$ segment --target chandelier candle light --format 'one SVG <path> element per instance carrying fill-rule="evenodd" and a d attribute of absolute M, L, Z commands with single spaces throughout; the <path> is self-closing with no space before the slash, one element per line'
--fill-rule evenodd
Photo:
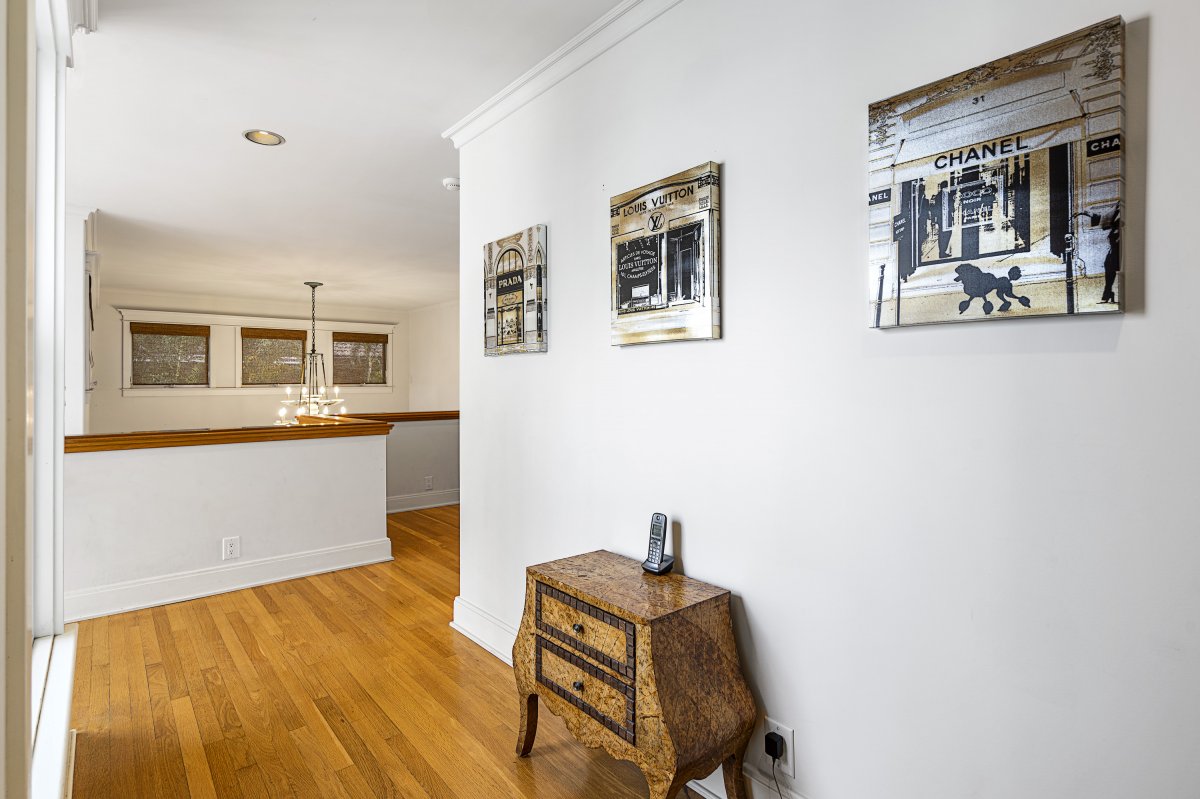
<path fill-rule="evenodd" d="M 316 290 L 323 283 L 310 281 L 304 284 L 312 289 L 312 321 L 310 351 L 304 355 L 304 383 L 300 387 L 298 396 L 294 399 L 291 385 L 285 388 L 286 397 L 282 402 L 284 407 L 280 408 L 276 425 L 299 424 L 296 418 L 288 419 L 289 408 L 294 408 L 294 415 L 327 416 L 335 414 L 344 414 L 346 410 L 340 395 L 340 387 L 334 386 L 331 394 L 327 389 L 323 354 L 316 350 Z"/>

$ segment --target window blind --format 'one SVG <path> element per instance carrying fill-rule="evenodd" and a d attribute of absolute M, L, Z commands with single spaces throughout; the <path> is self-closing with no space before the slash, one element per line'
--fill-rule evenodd
<path fill-rule="evenodd" d="M 292 330 L 243 327 L 241 331 L 241 384 L 247 385 L 299 384 L 303 382 L 303 363 L 306 344 L 306 332 L 302 330 Z"/>
<path fill-rule="evenodd" d="M 130 322 L 131 348 L 131 385 L 207 385 L 209 381 L 209 340 L 210 330 L 209 326 Z"/>
<path fill-rule="evenodd" d="M 341 385 L 372 384 L 386 384 L 386 351 L 388 336 L 384 334 L 352 333 L 333 332 L 333 383 Z"/>

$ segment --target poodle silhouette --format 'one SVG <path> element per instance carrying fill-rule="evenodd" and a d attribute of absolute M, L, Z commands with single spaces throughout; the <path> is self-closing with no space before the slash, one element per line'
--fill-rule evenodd
<path fill-rule="evenodd" d="M 1006 277 L 1000 277 L 984 271 L 970 263 L 965 263 L 955 268 L 956 276 L 955 281 L 963 283 L 963 291 L 968 297 L 958 305 L 960 315 L 969 308 L 975 297 L 983 299 L 983 310 L 985 314 L 990 315 L 994 307 L 986 296 L 995 290 L 997 300 L 1001 302 L 999 311 L 1007 311 L 1013 306 L 1009 299 L 1014 299 L 1027 309 L 1031 304 L 1029 298 L 1014 294 L 1013 282 L 1020 279 L 1022 273 L 1017 266 L 1010 267 Z"/>

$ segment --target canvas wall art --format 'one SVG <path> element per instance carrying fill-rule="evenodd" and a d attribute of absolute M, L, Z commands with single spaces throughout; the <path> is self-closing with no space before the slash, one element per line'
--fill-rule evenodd
<path fill-rule="evenodd" d="M 710 162 L 613 197 L 610 206 L 611 234 L 611 344 L 622 345 L 681 340 L 720 338 L 719 271 L 719 166 Z"/>
<path fill-rule="evenodd" d="M 869 247 L 870 325 L 881 328 L 931 323 L 1066 314 L 1102 314 L 1122 311 L 1121 208 L 1123 196 L 1123 108 L 1124 22 L 1113 19 L 869 106 Z"/>
<path fill-rule="evenodd" d="M 484 245 L 485 352 L 487 356 L 547 351 L 548 344 L 547 327 L 547 226 L 537 225 Z"/>

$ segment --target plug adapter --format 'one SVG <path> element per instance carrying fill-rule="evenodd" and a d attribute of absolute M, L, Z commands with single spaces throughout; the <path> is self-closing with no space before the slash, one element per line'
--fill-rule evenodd
<path fill-rule="evenodd" d="M 783 756 L 785 743 L 783 736 L 773 731 L 766 734 L 765 739 L 765 753 L 773 760 L 778 760 Z"/>

